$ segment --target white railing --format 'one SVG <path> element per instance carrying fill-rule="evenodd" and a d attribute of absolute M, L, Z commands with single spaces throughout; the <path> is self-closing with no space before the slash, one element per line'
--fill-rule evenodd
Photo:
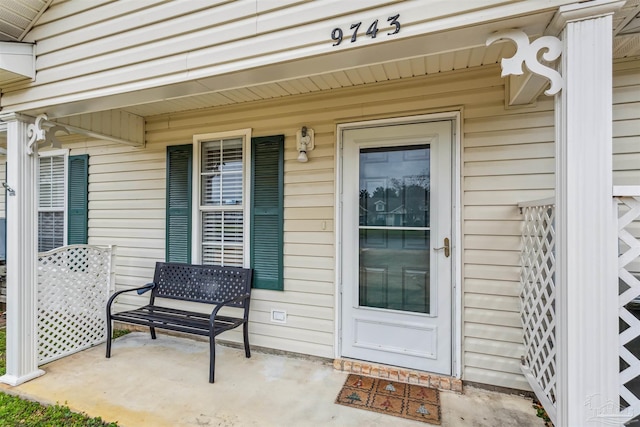
<path fill-rule="evenodd" d="M 556 321 L 555 302 L 556 294 L 555 271 L 556 267 L 555 256 L 555 230 L 554 225 L 555 213 L 554 198 L 519 204 L 524 220 L 522 235 L 523 245 L 521 256 L 521 288 L 520 292 L 521 306 L 520 316 L 523 328 L 524 351 L 521 370 L 552 421 L 556 421 L 557 378 L 556 363 Z"/>
<path fill-rule="evenodd" d="M 86 245 L 70 245 L 39 254 L 38 267 L 38 361 L 40 365 L 74 353 L 105 341 L 106 337 L 105 308 L 107 300 L 114 287 L 113 258 L 115 251 L 113 247 L 104 248 Z"/>
<path fill-rule="evenodd" d="M 618 247 L 619 255 L 618 259 L 619 277 L 618 289 L 619 293 L 619 306 L 620 330 L 619 353 L 621 361 L 620 382 L 621 407 L 627 407 L 626 412 L 632 415 L 640 415 L 640 339 L 640 320 L 635 316 L 640 316 L 640 186 L 627 186 L 625 187 L 614 187 L 614 196 L 618 204 Z"/>

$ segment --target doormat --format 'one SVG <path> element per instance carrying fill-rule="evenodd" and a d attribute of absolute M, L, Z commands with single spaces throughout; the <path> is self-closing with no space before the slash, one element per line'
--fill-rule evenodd
<path fill-rule="evenodd" d="M 403 418 L 421 421 L 428 423 L 440 425 L 441 421 L 440 399 L 438 390 L 417 385 L 397 382 L 383 379 L 350 374 L 347 379 L 336 400 L 338 404 L 397 416 Z"/>

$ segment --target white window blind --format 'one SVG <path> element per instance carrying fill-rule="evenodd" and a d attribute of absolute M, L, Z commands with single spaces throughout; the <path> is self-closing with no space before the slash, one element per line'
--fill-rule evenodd
<path fill-rule="evenodd" d="M 55 155 L 57 156 L 40 157 L 39 161 L 38 182 L 38 251 L 47 251 L 64 245 L 64 235 L 65 231 L 64 222 L 65 198 L 65 155 Z"/>
<path fill-rule="evenodd" d="M 243 138 L 231 138 L 227 139 L 201 141 L 200 193 L 201 229 L 201 263 L 206 264 L 213 264 L 229 266 L 243 266 L 244 251 L 243 188 Z"/>

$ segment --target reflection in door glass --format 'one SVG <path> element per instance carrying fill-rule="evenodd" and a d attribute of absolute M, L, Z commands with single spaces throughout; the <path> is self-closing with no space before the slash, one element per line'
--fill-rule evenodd
<path fill-rule="evenodd" d="M 392 147 L 365 149 L 360 150 L 360 226 L 392 226 L 415 227 L 429 227 L 429 189 L 430 175 L 429 160 L 430 152 L 428 144 L 408 147 Z"/>
<path fill-rule="evenodd" d="M 430 170 L 429 166 L 430 148 L 427 144 L 410 146 L 361 149 L 360 153 L 359 272 L 359 305 L 380 308 L 425 313 L 430 313 L 430 274 L 429 263 L 430 231 L 429 227 L 430 203 Z"/>

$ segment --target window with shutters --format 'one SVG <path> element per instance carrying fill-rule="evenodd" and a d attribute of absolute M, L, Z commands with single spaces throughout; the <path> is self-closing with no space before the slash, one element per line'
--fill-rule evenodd
<path fill-rule="evenodd" d="M 193 145 L 167 146 L 166 204 L 166 260 L 170 262 L 223 265 L 250 267 L 254 269 L 253 288 L 283 290 L 283 235 L 284 135 L 251 138 L 250 129 L 222 134 L 195 135 Z"/>
<path fill-rule="evenodd" d="M 68 157 L 66 152 L 55 151 L 42 153 L 39 158 L 38 183 L 38 252 L 47 251 L 66 244 L 66 233 L 65 214 L 67 187 L 66 173 Z"/>
<path fill-rule="evenodd" d="M 67 150 L 56 150 L 39 153 L 38 177 L 38 251 L 43 252 L 65 245 L 78 244 L 86 244 L 88 237 L 88 155 L 69 156 Z"/>
<path fill-rule="evenodd" d="M 198 263 L 231 266 L 247 266 L 246 229 L 245 209 L 247 205 L 247 192 L 245 182 L 247 171 L 245 167 L 245 159 L 247 155 L 246 145 L 250 142 L 250 130 L 194 136 L 194 147 L 198 166 L 195 170 L 194 179 L 198 190 L 194 192 L 194 205 L 198 207 L 194 221 L 198 233 L 194 250 Z"/>

